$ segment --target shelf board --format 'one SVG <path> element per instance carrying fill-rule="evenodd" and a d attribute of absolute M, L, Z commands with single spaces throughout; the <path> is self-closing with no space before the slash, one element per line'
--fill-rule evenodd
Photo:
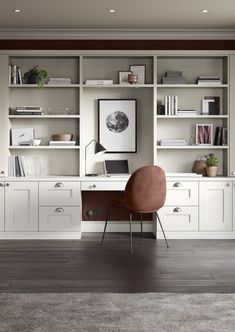
<path fill-rule="evenodd" d="M 228 86 L 228 84 L 157 84 L 157 88 L 193 88 L 197 89 L 204 88 L 227 88 Z"/>
<path fill-rule="evenodd" d="M 160 150 L 179 149 L 183 149 L 187 150 L 192 149 L 198 149 L 198 150 L 202 149 L 211 150 L 211 149 L 220 150 L 228 149 L 228 146 L 224 146 L 206 145 L 193 145 L 171 146 L 163 146 L 157 145 L 157 149 Z"/>
<path fill-rule="evenodd" d="M 37 88 L 41 89 L 46 88 L 76 88 L 80 87 L 80 84 L 49 84 L 45 84 L 43 88 L 39 88 L 37 84 L 13 84 L 9 85 L 9 88 Z"/>
<path fill-rule="evenodd" d="M 86 88 L 153 88 L 154 86 L 154 84 L 109 84 L 105 85 L 101 84 L 83 84 L 83 87 Z"/>
<path fill-rule="evenodd" d="M 227 119 L 228 117 L 228 115 L 191 115 L 187 116 L 173 115 L 157 115 L 156 117 L 159 119 Z"/>
<path fill-rule="evenodd" d="M 79 150 L 80 148 L 80 146 L 51 146 L 47 145 L 49 146 L 9 146 L 8 148 L 11 150 L 61 150 L 59 149 L 68 150 Z"/>
<path fill-rule="evenodd" d="M 9 115 L 9 119 L 73 119 L 80 118 L 80 115 L 66 115 L 62 114 L 64 115 Z"/>

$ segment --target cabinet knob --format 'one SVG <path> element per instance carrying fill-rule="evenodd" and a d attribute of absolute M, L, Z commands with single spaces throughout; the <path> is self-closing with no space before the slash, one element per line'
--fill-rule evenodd
<path fill-rule="evenodd" d="M 64 184 L 61 182 L 59 182 L 55 184 L 55 187 L 60 188 L 64 187 Z"/>
<path fill-rule="evenodd" d="M 176 213 L 182 212 L 182 209 L 179 207 L 177 207 L 173 209 L 173 212 Z"/>
<path fill-rule="evenodd" d="M 2 170 L 0 173 L 2 174 L 6 173 Z"/>
<path fill-rule="evenodd" d="M 55 209 L 55 212 L 59 213 L 63 213 L 64 211 L 64 209 L 60 207 L 59 207 Z"/>
<path fill-rule="evenodd" d="M 96 184 L 94 184 L 89 187 L 91 188 L 96 188 Z"/>
<path fill-rule="evenodd" d="M 11 185 L 8 183 L 5 184 L 7 188 L 8 187 Z"/>
<path fill-rule="evenodd" d="M 226 187 L 230 187 L 230 183 L 226 183 Z"/>
<path fill-rule="evenodd" d="M 182 184 L 178 182 L 177 182 L 173 184 L 173 187 L 180 188 L 178 187 L 182 187 Z"/>
<path fill-rule="evenodd" d="M 4 187 L 4 184 L 2 183 L 0 183 L 0 187 Z"/>

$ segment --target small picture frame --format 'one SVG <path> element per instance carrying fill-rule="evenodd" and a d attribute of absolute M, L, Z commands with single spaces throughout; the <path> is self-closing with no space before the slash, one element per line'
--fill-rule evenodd
<path fill-rule="evenodd" d="M 196 145 L 213 145 L 213 125 L 211 124 L 196 124 Z"/>
<path fill-rule="evenodd" d="M 35 137 L 35 132 L 34 128 L 12 128 L 11 131 L 11 144 L 12 146 L 29 145 L 33 145 L 33 141 Z"/>
<path fill-rule="evenodd" d="M 144 65 L 131 65 L 129 66 L 129 70 L 134 74 L 138 75 L 138 83 L 136 84 L 145 84 L 146 82 L 146 65 L 142 64 Z"/>
<path fill-rule="evenodd" d="M 133 73 L 130 71 L 119 71 L 119 84 L 129 84 L 128 79 L 128 75 Z"/>

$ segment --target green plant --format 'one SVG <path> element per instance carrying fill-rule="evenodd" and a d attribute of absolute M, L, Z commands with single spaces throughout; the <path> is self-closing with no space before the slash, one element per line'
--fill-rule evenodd
<path fill-rule="evenodd" d="M 27 82 L 25 83 L 32 84 L 37 84 L 39 88 L 43 88 L 48 78 L 48 72 L 47 74 L 46 70 L 40 69 L 39 66 L 35 66 L 29 70 L 25 73 L 23 79 Z"/>
<path fill-rule="evenodd" d="M 219 163 L 219 161 L 218 156 L 217 158 L 214 154 L 210 153 L 212 154 L 208 154 L 206 160 L 206 164 L 208 167 L 215 166 L 217 167 Z"/>

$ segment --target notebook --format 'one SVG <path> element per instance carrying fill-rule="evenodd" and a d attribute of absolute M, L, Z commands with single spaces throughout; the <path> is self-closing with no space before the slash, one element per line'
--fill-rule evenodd
<path fill-rule="evenodd" d="M 126 176 L 130 175 L 129 170 L 128 160 L 105 160 L 104 163 L 105 174 L 108 176 Z"/>

